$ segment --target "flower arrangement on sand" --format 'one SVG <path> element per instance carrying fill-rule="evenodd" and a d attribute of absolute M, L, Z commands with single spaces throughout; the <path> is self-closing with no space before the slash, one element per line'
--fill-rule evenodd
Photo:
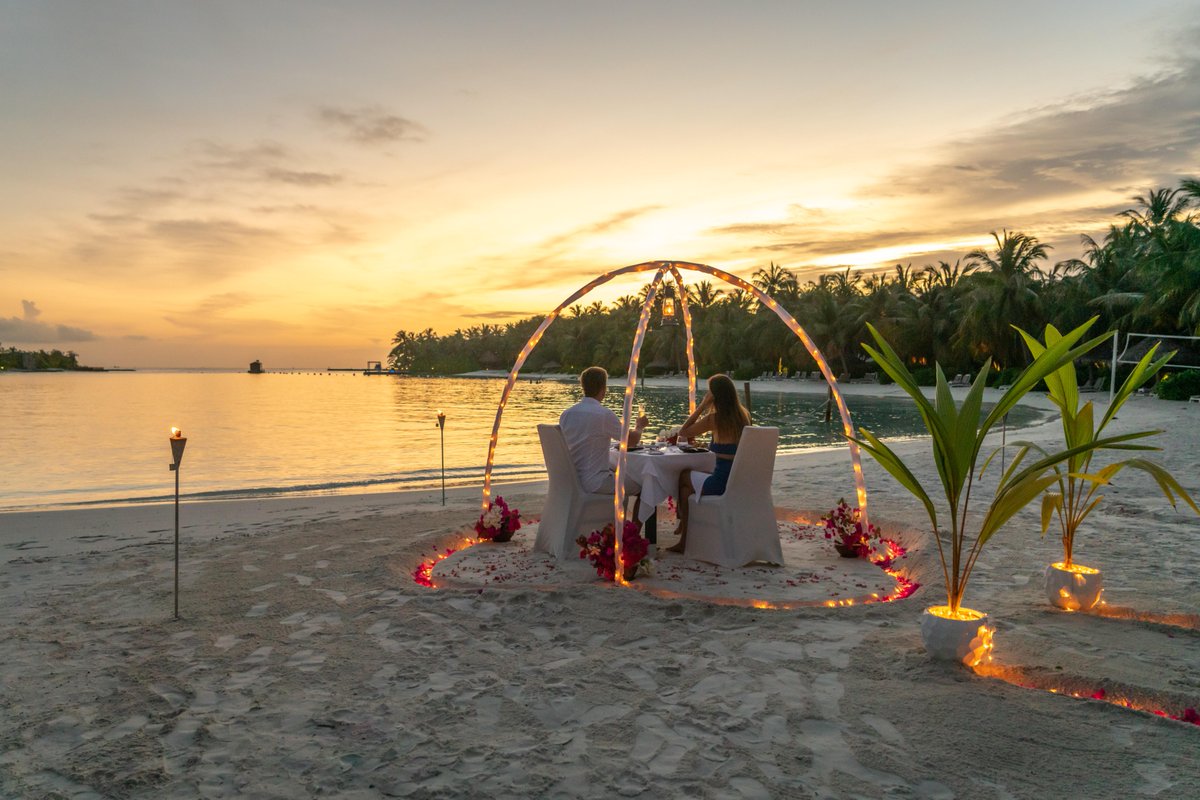
<path fill-rule="evenodd" d="M 595 568 L 599 576 L 607 581 L 615 580 L 616 569 L 615 562 L 615 544 L 614 525 L 610 523 L 601 530 L 592 532 L 589 536 L 580 536 L 575 540 L 580 547 L 580 559 L 587 558 Z M 625 580 L 632 580 L 638 573 L 648 576 L 653 575 L 653 565 L 648 556 L 648 542 L 641 537 L 638 524 L 628 519 L 623 526 L 621 561 Z"/>
<path fill-rule="evenodd" d="M 872 524 L 863 522 L 860 508 L 850 508 L 844 499 L 839 499 L 837 506 L 820 519 L 825 528 L 824 537 L 833 541 L 835 546 L 842 555 L 857 557 L 868 557 L 872 548 L 872 540 L 878 541 L 880 537 L 880 530 Z"/>
<path fill-rule="evenodd" d="M 508 542 L 521 526 L 519 510 L 509 507 L 502 497 L 497 496 L 488 506 L 475 524 L 475 530 L 480 539 L 496 542 Z"/>

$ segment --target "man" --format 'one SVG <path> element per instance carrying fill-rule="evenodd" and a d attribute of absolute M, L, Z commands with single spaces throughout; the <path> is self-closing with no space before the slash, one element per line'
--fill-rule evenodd
<path fill-rule="evenodd" d="M 609 464 L 609 451 L 611 442 L 620 438 L 621 424 L 617 415 L 601 404 L 607 392 L 607 372 L 598 365 L 585 369 L 579 377 L 584 396 L 580 401 L 562 412 L 559 423 L 583 489 L 590 493 L 615 493 L 615 475 Z M 648 424 L 648 418 L 642 414 L 637 421 L 635 428 L 629 432 L 628 443 L 631 448 L 638 443 L 642 432 Z M 627 479 L 626 492 L 632 495 L 640 495 L 641 486 Z M 637 518 L 636 504 L 633 519 Z"/>

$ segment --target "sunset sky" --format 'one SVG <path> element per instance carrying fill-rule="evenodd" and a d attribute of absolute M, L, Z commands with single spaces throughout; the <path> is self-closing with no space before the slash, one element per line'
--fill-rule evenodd
<path fill-rule="evenodd" d="M 385 357 L 395 330 L 462 327 L 544 313 L 596 273 L 651 258 L 701 261 L 747 276 L 770 261 L 798 270 L 802 280 L 841 266 L 865 268 L 957 258 L 1005 226 L 1053 243 L 1055 261 L 1078 254 L 1078 234 L 1102 232 L 1132 196 L 1200 172 L 1200 2 L 707 2 L 73 2 L 0 0 L 0 342 L 5 346 L 71 349 L 96 366 L 241 366 L 258 357 L 268 368 L 354 366 Z M 635 292 L 636 279 L 597 298 Z"/>

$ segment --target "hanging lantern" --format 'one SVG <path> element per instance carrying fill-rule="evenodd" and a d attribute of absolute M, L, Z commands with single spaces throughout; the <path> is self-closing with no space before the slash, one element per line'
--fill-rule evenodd
<path fill-rule="evenodd" d="M 675 298 L 670 295 L 663 297 L 661 311 L 661 327 L 677 325 Z"/>

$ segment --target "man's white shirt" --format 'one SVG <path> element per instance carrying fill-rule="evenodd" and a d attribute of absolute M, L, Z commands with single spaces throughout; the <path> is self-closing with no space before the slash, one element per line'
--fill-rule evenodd
<path fill-rule="evenodd" d="M 612 471 L 609 462 L 609 450 L 612 442 L 621 438 L 621 424 L 615 413 L 593 398 L 584 397 L 579 402 L 563 411 L 558 421 L 584 491 L 597 494 L 603 490 L 612 491 L 611 475 Z"/>

